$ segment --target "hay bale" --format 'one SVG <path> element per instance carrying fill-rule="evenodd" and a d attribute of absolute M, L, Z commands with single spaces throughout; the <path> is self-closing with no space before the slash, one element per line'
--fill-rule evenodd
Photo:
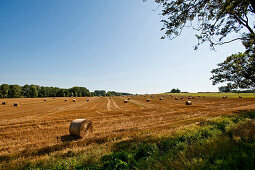
<path fill-rule="evenodd" d="M 163 100 L 163 98 L 158 99 L 161 100 Z"/>
<path fill-rule="evenodd" d="M 239 98 L 242 98 L 242 96 L 239 96 Z"/>
<path fill-rule="evenodd" d="M 15 102 L 13 106 L 19 106 L 21 105 L 17 102 Z"/>
<path fill-rule="evenodd" d="M 128 101 L 126 100 L 124 100 L 124 103 L 128 103 Z"/>
<path fill-rule="evenodd" d="M 180 99 L 183 99 L 185 97 L 181 96 Z"/>
<path fill-rule="evenodd" d="M 145 100 L 148 102 L 150 102 L 150 99 Z"/>
<path fill-rule="evenodd" d="M 130 100 L 130 98 L 127 99 Z"/>
<path fill-rule="evenodd" d="M 178 100 L 178 97 L 175 97 L 175 100 Z"/>
<path fill-rule="evenodd" d="M 87 99 L 87 102 L 91 100 Z"/>
<path fill-rule="evenodd" d="M 56 97 L 52 98 L 55 99 L 55 98 Z"/>
<path fill-rule="evenodd" d="M 228 97 L 226 96 L 221 97 L 224 99 L 225 99 Z"/>
<path fill-rule="evenodd" d="M 188 99 L 192 99 L 191 95 L 190 97 L 189 95 Z"/>
<path fill-rule="evenodd" d="M 74 102 L 76 102 L 76 99 L 71 100 Z"/>
<path fill-rule="evenodd" d="M 45 103 L 47 100 L 48 99 L 44 99 Z"/>
<path fill-rule="evenodd" d="M 64 101 L 68 101 L 66 98 Z"/>
<path fill-rule="evenodd" d="M 92 123 L 90 120 L 84 119 L 76 119 L 72 121 L 69 127 L 69 129 L 70 135 L 80 137 L 82 138 L 86 136 L 91 132 L 92 132 L 93 128 Z"/>
<path fill-rule="evenodd" d="M 190 101 L 186 101 L 186 105 L 192 105 L 192 102 Z"/>
<path fill-rule="evenodd" d="M 6 102 L 4 101 L 3 100 L 2 105 L 6 105 Z"/>

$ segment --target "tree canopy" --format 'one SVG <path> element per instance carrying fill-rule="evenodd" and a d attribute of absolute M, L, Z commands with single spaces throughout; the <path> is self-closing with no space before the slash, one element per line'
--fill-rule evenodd
<path fill-rule="evenodd" d="M 218 68 L 212 70 L 212 75 L 211 79 L 214 85 L 218 83 L 227 82 L 230 88 L 234 89 L 255 88 L 255 45 L 255 27 L 254 23 L 255 7 L 255 0 L 154 0 L 162 6 L 163 24 L 162 30 L 165 32 L 161 39 L 167 38 L 172 39 L 180 35 L 185 28 L 192 28 L 197 32 L 196 35 L 198 42 L 194 49 L 197 49 L 203 42 L 209 42 L 211 48 L 214 49 L 215 45 L 220 45 L 233 42 L 238 40 L 241 41 L 245 48 L 245 52 L 231 55 L 223 62 L 218 64 Z"/>
<path fill-rule="evenodd" d="M 253 0 L 154 0 L 159 3 L 160 3 L 163 8 L 162 13 L 164 17 L 163 21 L 163 28 L 161 29 L 165 31 L 164 37 L 163 35 L 162 38 L 168 38 L 172 39 L 180 35 L 185 27 L 190 27 L 197 31 L 196 35 L 198 42 L 195 49 L 202 43 L 209 42 L 212 49 L 216 45 L 232 42 L 237 40 L 248 41 L 254 39 L 254 26 L 251 25 L 250 21 L 251 15 L 254 15 L 255 11 L 255 5 Z M 228 35 L 234 35 L 230 33 L 235 33 L 235 37 L 228 37 Z"/>
<path fill-rule="evenodd" d="M 212 75 L 211 80 L 212 80 L 214 85 L 218 83 L 227 82 L 228 82 L 228 86 L 232 89 L 236 89 L 238 88 L 242 89 L 251 88 L 255 88 L 255 58 L 254 56 L 250 56 L 246 53 L 237 53 L 239 54 L 234 54 L 228 57 L 227 58 L 224 62 L 218 64 L 218 68 L 212 70 L 213 77 Z"/>

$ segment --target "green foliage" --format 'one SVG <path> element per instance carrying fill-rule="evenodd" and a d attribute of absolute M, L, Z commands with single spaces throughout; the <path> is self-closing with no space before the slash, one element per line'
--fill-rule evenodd
<path fill-rule="evenodd" d="M 177 88 L 176 89 L 174 88 L 169 92 L 172 93 L 180 93 L 182 91 Z"/>
<path fill-rule="evenodd" d="M 230 56 L 223 62 L 218 64 L 218 68 L 214 69 L 211 71 L 213 75 L 210 80 L 212 80 L 214 85 L 218 83 L 227 82 L 225 81 L 229 82 L 228 88 L 229 87 L 233 89 L 242 88 L 240 89 L 249 88 L 255 88 L 255 58 L 254 56 L 250 56 L 246 53 L 239 53 Z"/>
<path fill-rule="evenodd" d="M 231 92 L 231 90 L 229 86 L 221 86 L 220 88 L 219 86 L 219 91 L 222 92 Z"/>
<path fill-rule="evenodd" d="M 106 91 L 104 90 L 95 90 L 94 93 L 95 96 L 105 96 L 106 95 Z"/>
<path fill-rule="evenodd" d="M 9 89 L 9 85 L 7 84 L 2 84 L 0 87 L 1 93 L 3 98 L 7 98 L 8 97 Z"/>
<path fill-rule="evenodd" d="M 12 98 L 27 97 L 31 98 L 40 97 L 56 97 L 75 96 L 72 94 L 77 94 L 76 96 L 82 97 L 89 96 L 90 96 L 90 93 L 88 89 L 84 87 L 75 87 L 68 89 L 61 89 L 57 87 L 47 87 L 35 85 L 25 85 L 22 87 L 18 85 L 14 85 L 2 84 L 0 87 L 0 98 L 8 98 L 6 97 Z"/>
<path fill-rule="evenodd" d="M 237 40 L 251 40 L 249 35 L 251 34 L 254 35 L 253 26 L 251 26 L 248 19 L 255 13 L 255 6 L 252 0 L 195 0 L 197 1 L 191 0 L 174 0 L 170 1 L 166 0 L 154 0 L 159 3 L 160 3 L 163 9 L 162 14 L 164 17 L 162 21 L 164 25 L 163 26 L 162 30 L 164 30 L 165 34 L 162 38 L 168 38 L 172 39 L 180 35 L 185 27 L 192 28 L 199 33 L 196 36 L 198 40 L 198 43 L 195 49 L 202 43 L 209 42 L 212 48 L 216 45 L 222 44 L 230 42 Z M 224 41 L 226 38 L 231 33 L 235 33 L 240 36 L 232 40 Z M 249 34 L 246 33 L 248 30 Z"/>

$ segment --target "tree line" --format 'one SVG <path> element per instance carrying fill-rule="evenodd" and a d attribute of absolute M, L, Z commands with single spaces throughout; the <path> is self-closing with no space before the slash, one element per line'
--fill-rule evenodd
<path fill-rule="evenodd" d="M 26 98 L 47 97 L 80 97 L 101 96 L 113 96 L 128 95 L 132 95 L 128 93 L 122 93 L 113 91 L 109 91 L 107 92 L 104 90 L 95 90 L 94 92 L 90 92 L 86 87 L 80 87 L 76 86 L 68 89 L 55 87 L 48 87 L 36 85 L 30 84 L 32 85 L 27 85 L 27 84 L 23 86 L 15 85 L 4 84 L 0 85 L 0 98 L 20 98 L 22 97 Z"/>

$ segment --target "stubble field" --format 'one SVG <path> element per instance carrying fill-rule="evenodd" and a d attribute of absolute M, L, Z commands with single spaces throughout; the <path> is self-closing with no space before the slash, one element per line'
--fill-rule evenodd
<path fill-rule="evenodd" d="M 175 100 L 175 96 L 165 95 L 154 95 L 154 97 L 138 95 L 131 97 L 127 104 L 123 102 L 128 97 L 111 97 L 113 98 L 104 97 L 76 98 L 76 102 L 71 101 L 73 98 L 47 98 L 47 102 L 42 98 L 38 98 L 0 99 L 0 159 L 1 163 L 22 157 L 37 157 L 41 155 L 48 154 L 70 148 L 78 148 L 82 149 L 95 144 L 102 144 L 107 141 L 125 138 L 130 138 L 138 134 L 157 134 L 172 133 L 179 129 L 193 125 L 205 120 L 227 114 L 231 114 L 245 110 L 255 110 L 255 98 L 231 98 L 223 99 L 220 97 L 195 97 L 195 99 L 187 99 L 187 95 L 184 99 Z M 69 126 L 71 121 L 78 118 L 90 119 L 93 123 L 93 132 L 87 138 L 81 139 L 75 139 L 69 135 Z M 185 105 L 186 100 L 193 101 L 191 106 Z M 14 102 L 19 102 L 21 106 L 17 107 L 12 106 Z M 145 102 L 148 97 L 151 102 Z M 4 100 L 7 105 L 1 105 Z M 162 96 L 163 100 L 159 100 Z M 63 100 L 68 99 L 68 101 Z"/>

